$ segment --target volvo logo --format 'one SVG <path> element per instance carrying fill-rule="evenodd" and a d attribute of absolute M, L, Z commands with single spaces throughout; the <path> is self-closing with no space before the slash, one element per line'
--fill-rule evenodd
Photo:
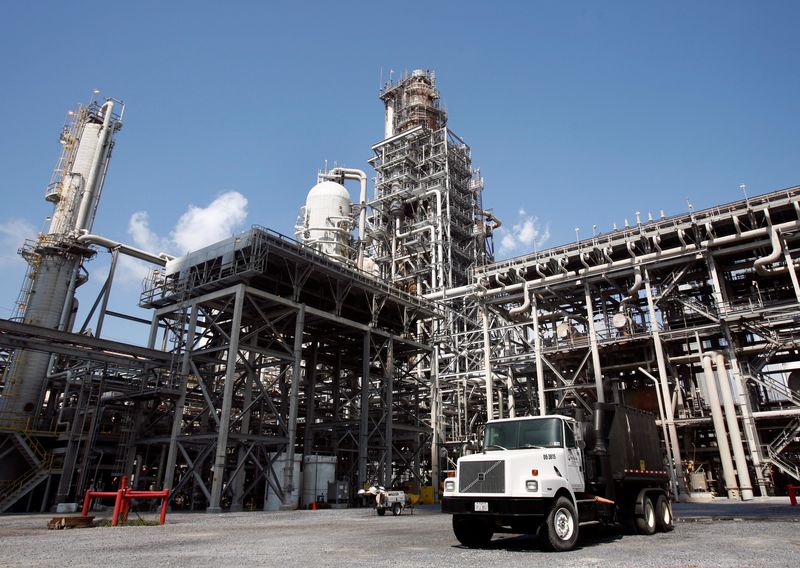
<path fill-rule="evenodd" d="M 485 481 L 486 477 L 486 473 L 482 472 L 478 474 L 478 481 Z"/>

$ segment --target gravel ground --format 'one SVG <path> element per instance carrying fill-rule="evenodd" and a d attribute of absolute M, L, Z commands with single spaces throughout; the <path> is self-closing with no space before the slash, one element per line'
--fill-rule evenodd
<path fill-rule="evenodd" d="M 677 522 L 675 532 L 651 536 L 623 535 L 610 529 L 584 528 L 577 549 L 566 553 L 542 553 L 534 537 L 500 535 L 484 551 L 462 548 L 451 534 L 450 517 L 434 509 L 418 510 L 412 515 L 378 517 L 372 509 L 352 509 L 264 513 L 170 514 L 165 526 L 116 527 L 50 531 L 45 528 L 50 515 L 21 515 L 0 517 L 0 565 L 5 566 L 137 566 L 238 566 L 322 567 L 385 566 L 394 568 L 442 566 L 478 566 L 485 568 L 545 564 L 550 568 L 569 566 L 661 567 L 797 567 L 800 556 L 800 525 L 790 519 L 765 522 L 757 520 L 715 521 L 693 518 L 696 522 Z"/>

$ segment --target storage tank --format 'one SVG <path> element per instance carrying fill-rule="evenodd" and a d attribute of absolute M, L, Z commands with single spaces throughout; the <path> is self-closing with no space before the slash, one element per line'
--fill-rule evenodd
<path fill-rule="evenodd" d="M 336 456 L 308 455 L 304 457 L 303 478 L 302 505 L 306 506 L 316 501 L 317 497 L 321 495 L 323 499 L 327 496 L 329 484 L 335 481 L 336 463 Z"/>
<path fill-rule="evenodd" d="M 294 466 L 292 480 L 292 486 L 294 489 L 291 494 L 291 503 L 293 510 L 299 507 L 301 469 L 301 464 L 302 456 L 295 453 L 294 460 Z M 268 481 L 266 485 L 264 510 L 269 511 L 277 511 L 281 509 L 283 503 L 278 495 L 273 489 Z M 278 486 L 282 486 L 284 477 L 284 468 L 288 462 L 285 453 L 282 453 L 273 464 L 272 468 L 278 478 L 271 481 L 276 482 Z M 270 454 L 270 460 L 275 454 Z"/>
<path fill-rule="evenodd" d="M 349 250 L 350 232 L 353 226 L 352 211 L 352 203 L 348 190 L 342 185 L 332 181 L 322 181 L 316 185 L 309 191 L 306 202 L 304 217 L 304 227 L 303 242 L 309 245 L 320 252 L 341 260 L 346 260 L 350 257 Z"/>

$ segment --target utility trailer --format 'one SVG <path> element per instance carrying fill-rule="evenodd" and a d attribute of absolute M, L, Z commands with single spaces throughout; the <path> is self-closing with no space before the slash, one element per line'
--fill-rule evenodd
<path fill-rule="evenodd" d="M 557 551 L 569 550 L 576 545 L 580 525 L 621 523 L 630 530 L 643 534 L 673 530 L 669 474 L 665 466 L 653 414 L 616 404 L 596 403 L 590 418 L 579 408 L 562 409 L 559 414 L 532 417 L 492 420 L 486 424 L 482 452 L 458 459 L 456 476 L 445 480 L 441 511 L 452 514 L 453 534 L 466 547 L 485 547 L 495 533 L 538 534 L 544 546 Z"/>
<path fill-rule="evenodd" d="M 360 489 L 358 495 L 371 495 L 375 497 L 375 508 L 379 516 L 384 516 L 387 511 L 391 511 L 392 515 L 397 516 L 401 514 L 402 510 L 406 508 L 406 495 L 404 491 L 386 490 L 384 487 L 372 486 L 368 490 Z"/>

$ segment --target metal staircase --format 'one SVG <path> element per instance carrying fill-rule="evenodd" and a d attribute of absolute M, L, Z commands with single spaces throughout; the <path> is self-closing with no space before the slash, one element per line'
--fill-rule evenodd
<path fill-rule="evenodd" d="M 53 455 L 46 450 L 36 438 L 23 432 L 12 432 L 9 437 L 20 453 L 32 467 L 0 490 L 0 513 L 5 512 L 18 501 L 29 493 L 55 472 L 53 465 Z"/>

